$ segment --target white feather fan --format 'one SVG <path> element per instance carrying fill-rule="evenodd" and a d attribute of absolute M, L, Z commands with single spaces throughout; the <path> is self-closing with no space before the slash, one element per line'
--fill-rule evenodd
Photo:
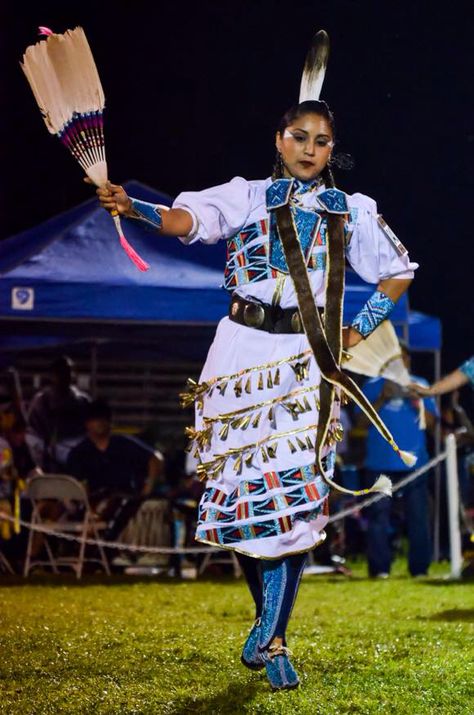
<path fill-rule="evenodd" d="M 394 328 L 390 320 L 384 320 L 366 339 L 361 341 L 357 346 L 350 348 L 346 351 L 350 357 L 344 365 L 344 369 L 370 377 L 382 377 L 406 387 L 411 381 L 408 371 L 403 362 L 400 345 Z"/>
<path fill-rule="evenodd" d="M 49 132 L 56 135 L 71 153 L 96 186 L 104 187 L 107 182 L 107 169 L 103 126 L 104 94 L 92 53 L 83 29 L 79 26 L 61 35 L 41 26 L 40 31 L 48 37 L 27 48 L 21 65 L 33 92 Z M 113 210 L 112 215 L 122 246 L 130 258 L 141 271 L 147 270 L 148 266 L 129 244 L 123 233 L 118 212 Z"/>

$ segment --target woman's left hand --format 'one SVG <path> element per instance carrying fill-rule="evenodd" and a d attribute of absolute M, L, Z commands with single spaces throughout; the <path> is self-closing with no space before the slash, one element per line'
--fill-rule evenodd
<path fill-rule="evenodd" d="M 349 326 L 345 326 L 342 330 L 342 336 L 343 346 L 345 349 L 353 347 L 363 340 L 362 335 L 358 331 L 353 328 Z"/>

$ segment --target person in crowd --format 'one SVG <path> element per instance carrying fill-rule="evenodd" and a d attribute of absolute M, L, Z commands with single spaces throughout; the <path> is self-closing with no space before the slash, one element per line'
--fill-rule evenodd
<path fill-rule="evenodd" d="M 19 517 L 20 500 L 24 485 L 24 481 L 29 477 L 41 471 L 39 466 L 42 456 L 42 443 L 35 436 L 28 433 L 25 419 L 17 412 L 13 412 L 13 420 L 8 420 L 6 426 L 0 434 L 0 510 L 11 517 L 14 512 L 14 505 Z M 25 532 L 16 533 L 11 521 L 3 520 L 0 526 L 0 537 L 9 540 L 9 557 L 20 567 L 25 545 Z M 39 550 L 43 542 L 42 535 L 36 534 L 34 545 L 34 554 Z M 21 508 L 21 516 L 26 519 L 25 508 L 25 503 Z"/>
<path fill-rule="evenodd" d="M 24 480 L 39 470 L 42 458 L 42 441 L 28 431 L 26 420 L 22 416 L 17 415 L 12 425 L 3 431 L 3 436 L 12 452 L 13 463 L 17 474 L 20 479 Z"/>
<path fill-rule="evenodd" d="M 395 492 L 393 500 L 383 497 L 367 508 L 368 529 L 367 536 L 368 575 L 385 579 L 389 575 L 393 556 L 391 544 L 392 520 L 396 504 L 402 499 L 409 545 L 408 562 L 409 571 L 412 576 L 426 575 L 431 561 L 431 547 L 429 519 L 428 473 Z M 419 398 L 414 392 L 383 378 L 372 378 L 365 383 L 363 391 L 394 436 L 401 448 L 415 454 L 417 458 L 416 468 L 422 467 L 428 460 L 426 429 L 433 430 L 438 413 L 433 398 Z M 393 455 L 372 425 L 368 425 L 365 464 L 367 482 L 373 475 L 383 473 L 391 477 L 395 483 L 410 473 Z M 401 343 L 403 359 L 408 371 L 411 363 L 408 347 Z M 358 413 L 358 427 L 366 427 L 368 423 L 364 413 Z M 429 384 L 422 378 L 411 375 L 412 381 L 422 385 Z"/>
<path fill-rule="evenodd" d="M 422 396 L 437 396 L 456 391 L 463 386 L 469 384 L 474 389 L 474 356 L 472 356 L 450 373 L 434 383 L 430 386 L 426 386 L 415 383 L 410 386 Z"/>
<path fill-rule="evenodd" d="M 163 478 L 163 457 L 139 440 L 131 436 L 112 433 L 112 416 L 110 407 L 106 401 L 99 399 L 90 403 L 87 407 L 85 418 L 86 437 L 70 451 L 66 470 L 72 475 L 86 484 L 92 505 L 101 517 L 110 523 L 105 537 L 112 540 L 116 538 L 137 511 L 143 500 L 151 496 L 156 483 Z"/>
<path fill-rule="evenodd" d="M 84 437 L 84 420 L 86 409 L 90 401 L 90 396 L 78 388 L 74 383 L 74 364 L 68 356 L 61 356 L 51 364 L 51 385 L 38 392 L 34 397 L 30 405 L 28 416 L 28 424 L 31 431 L 43 441 L 43 469 L 48 472 L 64 472 L 70 450 Z"/>
<path fill-rule="evenodd" d="M 0 511 L 3 517 L 0 514 L 0 539 L 7 541 L 11 539 L 13 531 L 12 523 L 7 517 L 13 517 L 13 496 L 15 476 L 12 453 L 10 448 L 6 440 L 0 436 Z"/>
<path fill-rule="evenodd" d="M 459 479 L 460 493 L 466 515 L 473 513 L 474 495 L 474 432 L 472 402 L 472 391 L 471 395 L 471 402 L 467 410 L 460 404 L 460 389 L 467 384 L 474 390 L 474 356 L 471 356 L 457 368 L 430 386 L 426 387 L 415 383 L 411 386 L 420 396 L 441 396 L 450 394 L 450 406 L 445 408 L 446 415 L 451 413 L 451 425 L 449 431 L 455 434 L 458 447 Z M 468 568 L 472 571 L 474 566 L 471 559 Z"/>

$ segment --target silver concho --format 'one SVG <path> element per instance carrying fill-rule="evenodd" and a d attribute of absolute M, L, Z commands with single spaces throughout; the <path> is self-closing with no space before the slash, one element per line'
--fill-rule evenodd
<path fill-rule="evenodd" d="M 291 327 L 294 333 L 298 333 L 302 332 L 302 324 L 299 311 L 298 310 L 293 313 L 293 314 L 291 318 Z"/>
<path fill-rule="evenodd" d="M 265 319 L 265 315 L 264 308 L 260 305 L 253 303 L 248 303 L 244 309 L 243 317 L 245 325 L 249 327 L 258 328 L 262 326 Z"/>

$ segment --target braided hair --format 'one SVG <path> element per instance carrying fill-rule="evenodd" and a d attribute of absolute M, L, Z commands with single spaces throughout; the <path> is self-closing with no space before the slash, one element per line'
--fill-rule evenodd
<path fill-rule="evenodd" d="M 296 120 L 307 114 L 315 114 L 324 118 L 328 123 L 331 129 L 334 142 L 336 135 L 335 121 L 333 115 L 326 102 L 319 100 L 309 100 L 293 106 L 285 113 L 278 124 L 277 131 L 282 137 L 285 129 Z M 273 180 L 283 177 L 284 171 L 284 166 L 281 154 L 277 151 L 274 165 L 272 175 Z M 327 188 L 331 188 L 335 186 L 334 178 L 329 162 L 320 174 Z M 350 158 L 346 155 L 338 155 L 330 160 L 331 165 L 341 166 L 339 168 L 349 168 Z"/>

